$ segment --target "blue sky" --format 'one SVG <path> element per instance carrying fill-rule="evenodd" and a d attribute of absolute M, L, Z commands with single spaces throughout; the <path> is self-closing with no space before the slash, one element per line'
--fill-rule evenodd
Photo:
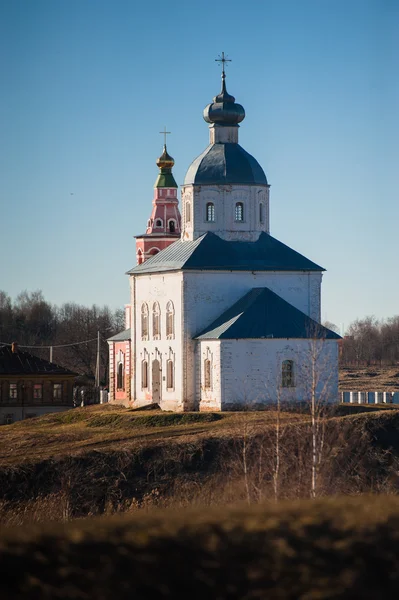
<path fill-rule="evenodd" d="M 214 59 L 224 50 L 232 60 L 227 71 L 227 88 L 245 108 L 247 116 L 240 129 L 240 144 L 262 164 L 271 185 L 271 234 L 326 268 L 323 283 L 322 317 L 346 328 L 352 320 L 372 314 L 382 319 L 399 313 L 399 210 L 397 176 L 399 161 L 399 3 L 395 0 L 251 0 L 209 4 L 180 1 L 138 3 L 124 0 L 2 0 L 0 7 L 0 51 L 2 92 L 0 98 L 0 148 L 2 260 L 0 266 L 0 287 L 14 297 L 22 290 L 42 289 L 47 300 L 59 304 L 68 301 L 117 307 L 128 301 L 128 279 L 125 273 L 135 262 L 134 235 L 143 232 L 150 210 L 157 170 L 155 160 L 162 150 L 162 128 L 168 126 L 168 150 L 176 160 L 174 175 L 180 185 L 190 163 L 208 145 L 208 129 L 201 112 L 220 88 L 220 70 Z"/>

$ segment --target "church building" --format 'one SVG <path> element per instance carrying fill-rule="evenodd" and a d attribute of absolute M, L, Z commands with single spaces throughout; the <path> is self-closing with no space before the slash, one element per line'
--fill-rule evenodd
<path fill-rule="evenodd" d="M 110 401 L 134 407 L 155 403 L 165 410 L 184 411 L 230 410 L 240 406 L 252 406 L 279 401 L 307 401 L 313 396 L 322 401 L 336 401 L 338 397 L 338 335 L 320 325 L 322 267 L 305 257 L 270 235 L 269 210 L 270 187 L 262 166 L 238 144 L 239 125 L 245 118 L 244 108 L 227 92 L 223 55 L 222 90 L 204 110 L 203 117 L 209 125 L 210 142 L 207 148 L 189 165 L 181 191 L 182 220 L 178 211 L 177 188 L 172 172 L 174 162 L 165 149 L 157 162 L 160 170 L 156 183 L 152 211 L 145 234 L 136 237 L 136 264 L 128 273 L 130 280 L 130 302 L 126 307 L 126 330 L 109 339 L 110 357 Z"/>

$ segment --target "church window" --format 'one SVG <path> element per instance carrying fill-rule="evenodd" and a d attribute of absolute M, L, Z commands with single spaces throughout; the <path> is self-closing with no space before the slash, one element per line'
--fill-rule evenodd
<path fill-rule="evenodd" d="M 204 362 L 204 386 L 207 390 L 211 389 L 211 362 L 208 358 Z"/>
<path fill-rule="evenodd" d="M 9 388 L 9 398 L 12 399 L 17 399 L 18 397 L 17 384 L 15 383 L 10 383 Z"/>
<path fill-rule="evenodd" d="M 61 400 L 62 398 L 62 384 L 53 384 L 53 400 Z"/>
<path fill-rule="evenodd" d="M 159 304 L 160 303 L 156 302 L 153 305 L 153 339 L 160 339 L 160 309 Z"/>
<path fill-rule="evenodd" d="M 294 361 L 290 360 L 284 360 L 282 364 L 282 387 L 294 387 Z"/>
<path fill-rule="evenodd" d="M 152 256 L 156 255 L 159 251 L 159 249 L 157 248 L 153 248 L 149 251 L 149 255 Z"/>
<path fill-rule="evenodd" d="M 262 201 L 259 205 L 259 222 L 262 224 L 264 221 L 264 217 L 263 204 Z"/>
<path fill-rule="evenodd" d="M 173 360 L 168 359 L 167 364 L 167 389 L 173 389 L 174 387 L 174 365 Z"/>
<path fill-rule="evenodd" d="M 124 390 L 124 380 L 123 363 L 121 362 L 119 362 L 117 372 L 117 389 L 120 390 Z"/>
<path fill-rule="evenodd" d="M 143 303 L 141 309 L 141 334 L 142 340 L 147 340 L 148 338 L 148 319 L 149 311 L 147 303 Z"/>
<path fill-rule="evenodd" d="M 43 385 L 41 384 L 34 384 L 33 389 L 33 398 L 36 399 L 42 399 L 43 395 Z"/>
<path fill-rule="evenodd" d="M 188 224 L 191 220 L 191 204 L 188 202 L 187 201 L 185 206 L 186 208 L 186 221 Z"/>
<path fill-rule="evenodd" d="M 143 254 L 141 250 L 142 249 L 139 249 L 137 255 L 137 260 L 138 264 L 142 264 L 143 262 Z"/>
<path fill-rule="evenodd" d="M 156 222 L 156 227 L 162 227 L 163 224 L 161 219 L 157 219 Z"/>
<path fill-rule="evenodd" d="M 169 220 L 169 229 L 171 233 L 175 233 L 175 223 L 172 219 L 170 222 Z"/>
<path fill-rule="evenodd" d="M 167 339 L 174 339 L 175 332 L 174 331 L 174 307 L 172 301 L 167 302 L 166 311 L 166 333 Z"/>
<path fill-rule="evenodd" d="M 242 202 L 238 202 L 235 206 L 235 221 L 238 222 L 243 221 L 244 219 L 244 207 Z"/>
<path fill-rule="evenodd" d="M 148 362 L 145 360 L 143 360 L 141 366 L 141 375 L 142 385 L 142 389 L 147 389 L 148 387 Z"/>
<path fill-rule="evenodd" d="M 214 222 L 215 220 L 215 208 L 214 203 L 210 202 L 206 204 L 206 221 L 209 222 Z"/>

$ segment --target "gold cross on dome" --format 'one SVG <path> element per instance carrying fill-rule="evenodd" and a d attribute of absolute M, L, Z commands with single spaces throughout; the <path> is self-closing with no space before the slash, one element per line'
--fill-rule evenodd
<path fill-rule="evenodd" d="M 166 136 L 172 132 L 170 132 L 166 131 L 166 126 L 164 126 L 164 131 L 159 132 L 159 133 L 164 135 L 164 144 L 166 147 Z"/>
<path fill-rule="evenodd" d="M 217 60 L 216 58 L 215 61 L 221 63 L 222 67 L 222 72 L 224 75 L 225 71 L 225 63 L 230 62 L 232 62 L 231 59 L 226 58 L 225 54 L 223 51 L 222 53 Z"/>

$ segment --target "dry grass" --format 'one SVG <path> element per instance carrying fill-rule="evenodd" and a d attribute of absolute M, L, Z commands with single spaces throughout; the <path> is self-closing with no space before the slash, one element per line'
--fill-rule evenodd
<path fill-rule="evenodd" d="M 384 391 L 388 392 L 399 391 L 399 365 L 392 367 L 379 367 L 375 366 L 365 367 L 341 367 L 339 375 L 339 387 L 340 391 Z"/>
<path fill-rule="evenodd" d="M 266 598 L 272 600 L 353 599 L 371 600 L 398 597 L 399 589 L 398 549 L 399 545 L 399 499 L 390 497 L 369 497 L 365 497 L 260 505 L 254 507 L 176 512 L 156 511 L 149 515 L 76 521 L 65 526 L 52 525 L 3 531 L 0 537 L 0 597 L 5 598 L 38 598 L 61 599 L 94 598 L 98 600 L 119 599 L 177 598 L 243 600 Z"/>
<path fill-rule="evenodd" d="M 60 458 L 93 451 L 106 451 L 131 450 L 148 445 L 197 441 L 204 438 L 229 436 L 241 426 L 244 413 L 167 413 L 160 411 L 139 411 L 111 405 L 98 405 L 75 409 L 61 413 L 48 415 L 1 427 L 0 466 L 7 466 L 31 463 L 53 458 Z M 255 427 L 260 428 L 274 424 L 277 414 L 272 411 L 245 413 L 245 419 Z M 308 419 L 308 415 L 293 413 L 284 413 L 282 418 L 288 422 Z"/>

